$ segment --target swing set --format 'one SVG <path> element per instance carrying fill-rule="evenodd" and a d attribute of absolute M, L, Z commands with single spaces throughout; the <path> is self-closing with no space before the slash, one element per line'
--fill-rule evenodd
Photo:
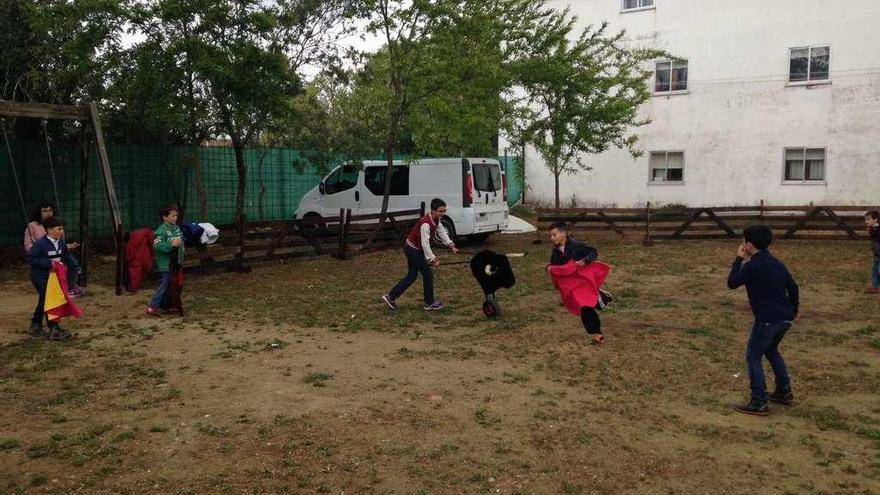
<path fill-rule="evenodd" d="M 15 163 L 6 125 L 6 118 L 41 118 L 47 151 L 49 169 L 56 206 L 60 203 L 54 163 L 47 128 L 47 120 L 71 120 L 91 124 L 95 146 L 97 150 L 105 196 L 109 206 L 114 239 L 116 265 L 115 282 L 117 295 L 123 294 L 124 252 L 124 230 L 103 135 L 96 102 L 92 102 L 87 105 L 65 105 L 17 102 L 0 100 L 0 115 L 3 138 L 26 225 L 30 220 L 17 167 Z M 87 285 L 89 237 L 88 231 L 89 219 L 89 173 L 90 165 L 89 148 L 84 138 L 81 150 L 80 202 L 80 235 L 82 272 L 80 282 L 83 287 Z"/>

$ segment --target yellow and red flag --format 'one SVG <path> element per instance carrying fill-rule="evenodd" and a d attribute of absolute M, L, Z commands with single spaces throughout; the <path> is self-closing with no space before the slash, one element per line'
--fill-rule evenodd
<path fill-rule="evenodd" d="M 72 299 L 68 296 L 67 277 L 67 267 L 63 264 L 59 262 L 54 262 L 47 283 L 44 307 L 44 311 L 49 321 L 56 321 L 63 317 L 71 316 L 76 317 L 80 317 L 83 313 L 81 309 L 73 303 Z"/>

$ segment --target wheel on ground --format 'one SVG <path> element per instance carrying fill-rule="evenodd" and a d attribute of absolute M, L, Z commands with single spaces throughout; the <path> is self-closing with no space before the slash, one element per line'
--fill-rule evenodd
<path fill-rule="evenodd" d="M 306 224 L 300 224 L 300 227 L 303 232 L 310 234 L 315 232 L 319 229 L 321 230 L 325 230 L 326 226 L 321 215 L 316 213 L 309 213 L 303 216 L 303 220 L 309 222 Z"/>
<path fill-rule="evenodd" d="M 483 311 L 485 315 L 489 318 L 497 318 L 500 313 L 500 309 L 495 301 L 486 300 L 483 304 Z"/>

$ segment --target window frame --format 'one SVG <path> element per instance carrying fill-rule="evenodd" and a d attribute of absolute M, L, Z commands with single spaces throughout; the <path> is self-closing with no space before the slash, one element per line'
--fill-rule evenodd
<path fill-rule="evenodd" d="M 644 11 L 651 10 L 655 9 L 656 3 L 657 0 L 650 0 L 652 1 L 651 5 L 647 6 L 642 6 L 631 8 L 625 8 L 625 0 L 620 0 L 621 13 L 627 13 Z M 638 0 L 640 3 L 646 0 Z"/>
<path fill-rule="evenodd" d="M 689 63 L 689 59 L 680 59 L 676 60 L 672 59 L 661 59 L 654 61 L 654 67 L 651 90 L 654 96 L 664 96 L 673 95 L 688 94 L 690 90 L 689 81 L 690 76 Z M 682 61 L 686 64 L 687 74 L 686 85 L 685 89 L 675 90 L 672 89 L 672 73 L 674 69 L 674 64 L 677 62 L 681 63 Z M 662 63 L 669 63 L 669 84 L 670 90 L 664 91 L 657 91 L 657 77 L 658 71 L 657 66 Z"/>
<path fill-rule="evenodd" d="M 653 150 L 648 152 L 648 186 L 684 186 L 686 181 L 685 171 L 687 167 L 687 161 L 685 149 L 669 149 L 667 150 Z M 651 155 L 656 153 L 664 153 L 666 158 L 664 170 L 667 170 L 667 178 L 668 176 L 668 155 L 671 153 L 680 153 L 682 156 L 682 179 L 679 181 L 671 181 L 667 180 L 661 181 L 654 181 L 654 169 L 651 165 Z"/>
<path fill-rule="evenodd" d="M 828 167 L 828 159 L 829 155 L 828 148 L 824 146 L 785 146 L 782 151 L 782 185 L 827 185 Z M 795 179 L 786 179 L 787 159 L 787 153 L 791 150 L 803 150 L 804 156 L 802 161 L 803 171 L 802 175 L 806 177 L 806 151 L 813 149 L 821 149 L 823 152 L 823 176 L 821 180 Z"/>
<path fill-rule="evenodd" d="M 832 56 L 832 46 L 829 42 L 824 44 L 818 44 L 790 47 L 788 50 L 788 56 L 786 60 L 787 64 L 787 86 L 809 86 L 831 84 L 832 80 L 831 76 Z M 828 77 L 824 79 L 814 80 L 811 79 L 811 68 L 812 50 L 815 48 L 828 48 Z M 792 51 L 808 49 L 807 64 L 807 79 L 803 81 L 791 81 L 791 59 Z"/>

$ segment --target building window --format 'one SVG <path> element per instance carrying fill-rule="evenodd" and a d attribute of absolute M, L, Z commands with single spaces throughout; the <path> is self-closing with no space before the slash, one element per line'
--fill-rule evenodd
<path fill-rule="evenodd" d="M 650 153 L 649 163 L 650 169 L 650 183 L 683 183 L 684 152 L 680 151 L 657 151 Z"/>
<path fill-rule="evenodd" d="M 624 11 L 639 10 L 644 9 L 653 8 L 654 4 L 654 0 L 623 0 L 622 6 L 622 10 Z"/>
<path fill-rule="evenodd" d="M 822 46 L 800 47 L 790 49 L 790 61 L 789 82 L 794 83 L 804 82 L 827 81 L 829 78 L 830 56 L 830 46 L 824 45 Z"/>
<path fill-rule="evenodd" d="M 655 67 L 655 93 L 664 93 L 680 91 L 687 91 L 688 67 L 688 60 L 682 60 L 672 61 L 670 60 L 657 61 Z"/>
<path fill-rule="evenodd" d="M 784 180 L 794 182 L 802 182 L 825 181 L 825 160 L 826 152 L 824 148 L 785 148 L 785 161 Z"/>

